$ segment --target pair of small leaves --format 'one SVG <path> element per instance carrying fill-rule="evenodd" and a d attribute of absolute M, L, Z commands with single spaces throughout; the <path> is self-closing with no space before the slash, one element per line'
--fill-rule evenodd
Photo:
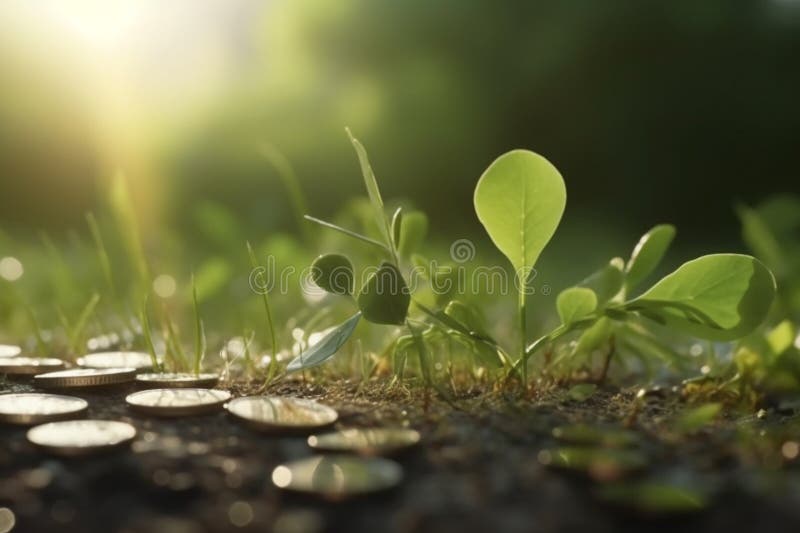
<path fill-rule="evenodd" d="M 393 264 L 385 262 L 368 277 L 357 298 L 357 303 L 365 319 L 371 322 L 381 324 L 404 324 L 410 303 L 410 291 L 398 268 Z M 327 254 L 317 258 L 312 265 L 311 277 L 319 287 L 328 292 L 340 295 L 352 295 L 354 290 L 354 273 L 352 265 L 348 258 L 340 254 Z"/>

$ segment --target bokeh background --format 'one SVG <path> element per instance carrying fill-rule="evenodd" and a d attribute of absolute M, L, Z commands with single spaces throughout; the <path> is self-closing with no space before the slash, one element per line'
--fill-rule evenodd
<path fill-rule="evenodd" d="M 675 254 L 745 249 L 734 207 L 737 201 L 752 205 L 775 193 L 797 191 L 797 155 L 800 126 L 800 2 L 795 0 L 671 2 L 614 1 L 484 2 L 457 0 L 193 0 L 189 1 L 5 0 L 0 4 L 0 228 L 18 242 L 45 233 L 61 243 L 75 227 L 85 232 L 85 212 L 101 212 L 112 178 L 119 169 L 126 174 L 145 247 L 158 260 L 180 247 L 195 267 L 205 257 L 227 257 L 247 239 L 261 243 L 270 236 L 303 233 L 275 162 L 292 165 L 311 213 L 329 219 L 362 188 L 357 162 L 343 128 L 348 125 L 367 147 L 385 195 L 427 211 L 435 243 L 483 235 L 472 208 L 472 190 L 483 169 L 500 153 L 517 146 L 532 149 L 551 159 L 566 177 L 569 199 L 563 226 L 544 258 L 553 277 L 580 278 L 614 255 L 627 255 L 640 234 L 655 223 L 674 222 L 680 231 Z"/>

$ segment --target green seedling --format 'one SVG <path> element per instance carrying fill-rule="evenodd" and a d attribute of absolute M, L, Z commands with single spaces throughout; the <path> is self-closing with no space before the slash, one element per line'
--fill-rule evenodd
<path fill-rule="evenodd" d="M 555 303 L 561 323 L 555 330 L 528 343 L 526 310 L 529 280 L 540 255 L 556 231 L 566 204 L 566 189 L 559 171 L 542 156 L 526 150 L 513 150 L 495 160 L 477 182 L 474 199 L 476 213 L 492 241 L 510 262 L 518 279 L 518 310 L 521 345 L 516 362 L 457 304 L 450 303 L 441 311 L 414 301 L 433 333 L 437 328 L 471 341 L 488 360 L 496 358 L 527 385 L 528 360 L 538 351 L 573 332 L 583 332 L 575 347 L 585 352 L 606 344 L 609 348 L 600 379 L 604 379 L 614 350 L 612 341 L 620 331 L 655 353 L 668 352 L 645 331 L 641 332 L 637 325 L 643 319 L 698 338 L 726 341 L 743 338 L 765 320 L 775 292 L 775 279 L 769 270 L 753 257 L 736 254 L 713 254 L 687 262 L 636 297 L 629 296 L 658 268 L 676 233 L 671 225 L 657 225 L 640 239 L 627 262 L 617 258 L 579 284 L 560 293 Z M 415 223 L 398 208 L 389 219 L 364 147 L 352 137 L 381 239 L 377 240 L 317 219 L 311 220 L 380 249 L 388 257 L 369 277 L 357 296 L 353 294 L 351 261 L 340 254 L 323 255 L 314 262 L 316 284 L 330 293 L 355 297 L 360 312 L 333 331 L 328 342 L 314 347 L 313 358 L 304 353 L 290 365 L 294 371 L 307 367 L 303 361 L 320 364 L 335 354 L 361 317 L 375 324 L 408 325 L 415 345 L 426 342 L 427 329 L 410 327 L 408 313 L 412 300 L 397 260 L 410 254 L 406 248 L 398 255 L 405 227 L 412 228 L 410 240 L 416 240 L 424 225 L 420 217 Z M 427 362 L 420 360 L 423 375 L 430 379 Z M 418 349 L 421 360 L 427 350 Z"/>
<path fill-rule="evenodd" d="M 271 354 L 267 378 L 267 381 L 271 381 L 277 375 L 277 355 L 278 349 L 277 340 L 272 312 L 270 304 L 268 292 L 265 290 L 261 291 L 261 299 L 263 304 L 267 329 L 269 333 L 269 339 L 271 350 Z M 252 270 L 262 268 L 250 243 L 248 241 L 247 248 Z"/>
<path fill-rule="evenodd" d="M 510 261 L 517 277 L 519 322 L 521 344 L 519 361 L 524 361 L 527 344 L 527 326 L 526 303 L 528 280 L 539 256 L 557 229 L 566 205 L 566 188 L 563 179 L 557 169 L 542 156 L 526 150 L 514 150 L 501 156 L 493 162 L 480 178 L 475 190 L 474 202 L 477 215 L 495 245 Z M 527 365 L 522 364 L 522 378 L 527 383 Z"/>
<path fill-rule="evenodd" d="M 427 228 L 427 219 L 422 215 L 411 213 L 405 218 L 401 209 L 397 209 L 391 219 L 387 215 L 381 194 L 365 149 L 347 130 L 350 139 L 356 151 L 380 240 L 376 240 L 361 234 L 315 218 L 306 216 L 308 220 L 337 231 L 379 249 L 386 258 L 368 277 L 358 293 L 354 294 L 354 275 L 350 259 L 340 254 L 330 254 L 319 257 L 312 265 L 312 278 L 318 286 L 329 293 L 350 297 L 356 304 L 359 310 L 345 322 L 334 329 L 324 338 L 290 363 L 287 370 L 296 371 L 318 365 L 333 357 L 351 335 L 362 317 L 373 324 L 403 326 L 409 329 L 420 359 L 420 367 L 427 384 L 431 383 L 430 360 L 424 338 L 418 326 L 413 325 L 408 316 L 411 299 L 410 291 L 401 271 L 399 257 L 408 257 L 423 238 Z M 403 255 L 397 251 L 402 245 Z"/>

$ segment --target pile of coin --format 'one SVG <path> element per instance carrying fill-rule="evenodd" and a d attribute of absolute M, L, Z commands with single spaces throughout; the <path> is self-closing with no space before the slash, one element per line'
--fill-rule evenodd
<path fill-rule="evenodd" d="M 305 435 L 310 449 L 321 454 L 279 465 L 272 472 L 272 484 L 283 490 L 313 495 L 334 501 L 388 490 L 397 486 L 403 480 L 403 468 L 399 463 L 379 456 L 395 455 L 420 443 L 420 433 L 410 428 L 346 428 L 327 432 L 339 419 L 339 413 L 328 405 L 309 399 L 281 396 L 246 396 L 233 399 L 229 391 L 214 389 L 221 376 L 213 373 L 139 373 L 153 368 L 153 360 L 149 354 L 141 352 L 108 352 L 88 354 L 78 359 L 79 368 L 65 369 L 66 363 L 60 359 L 24 357 L 18 346 L 0 345 L 0 373 L 32 377 L 33 385 L 44 389 L 79 390 L 136 383 L 142 390 L 127 395 L 125 400 L 131 411 L 148 416 L 173 417 L 208 415 L 225 410 L 230 417 L 253 429 L 275 436 Z M 113 420 L 79 419 L 90 409 L 86 399 L 58 394 L 32 393 L 0 394 L 0 423 L 33 426 L 27 433 L 28 441 L 39 449 L 56 455 L 75 456 L 121 448 L 133 441 L 137 431 L 131 424 Z"/>

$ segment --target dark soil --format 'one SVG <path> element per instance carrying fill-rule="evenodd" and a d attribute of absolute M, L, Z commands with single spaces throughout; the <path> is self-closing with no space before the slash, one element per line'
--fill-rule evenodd
<path fill-rule="evenodd" d="M 25 441 L 25 428 L 0 425 L 0 507 L 10 508 L 17 518 L 14 531 L 147 532 L 274 531 L 281 533 L 325 531 L 376 532 L 631 531 L 673 529 L 683 531 L 797 531 L 800 526 L 800 462 L 782 459 L 780 444 L 786 437 L 800 440 L 800 424 L 793 413 L 771 413 L 757 418 L 754 413 L 726 414 L 726 419 L 688 438 L 673 435 L 666 428 L 681 401 L 675 393 L 659 394 L 643 408 L 636 409 L 635 390 L 603 389 L 584 402 L 570 400 L 564 391 L 541 392 L 528 399 L 495 393 L 468 393 L 450 403 L 416 392 L 374 385 L 362 390 L 348 383 L 325 386 L 288 383 L 269 392 L 316 398 L 340 409 L 340 427 L 407 425 L 423 433 L 423 445 L 397 458 L 407 475 L 402 487 L 385 495 L 339 503 L 328 503 L 284 494 L 270 484 L 270 473 L 280 462 L 311 455 L 304 438 L 267 436 L 250 431 L 224 414 L 180 419 L 154 419 L 130 412 L 123 402 L 128 388 L 79 395 L 90 401 L 88 417 L 129 421 L 140 431 L 131 448 L 83 459 L 62 459 L 38 453 Z M 711 495 L 709 508 L 692 514 L 656 515 L 605 503 L 595 496 L 600 482 L 580 473 L 566 474 L 541 465 L 539 451 L 556 446 L 551 428 L 574 421 L 617 427 L 628 425 L 638 430 L 650 465 L 636 476 L 677 480 Z M 2 389 L 20 391 L 32 390 L 26 383 L 4 382 Z M 742 432 L 753 435 L 742 441 Z"/>

